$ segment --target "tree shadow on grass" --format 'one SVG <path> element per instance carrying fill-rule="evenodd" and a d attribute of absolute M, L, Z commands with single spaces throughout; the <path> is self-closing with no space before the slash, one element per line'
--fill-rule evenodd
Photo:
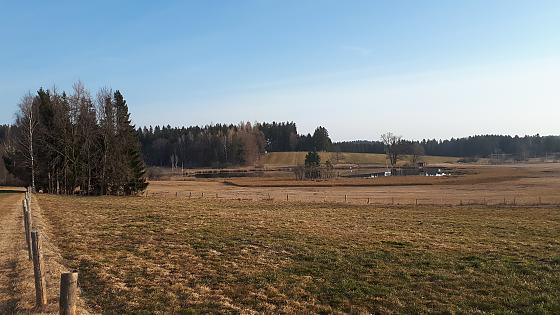
<path fill-rule="evenodd" d="M 6 187 L 0 186 L 0 194 L 6 194 L 21 193 L 25 193 L 26 190 L 24 188 L 10 187 Z"/>

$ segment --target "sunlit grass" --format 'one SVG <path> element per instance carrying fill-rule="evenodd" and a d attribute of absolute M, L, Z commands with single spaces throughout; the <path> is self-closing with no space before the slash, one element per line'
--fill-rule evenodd
<path fill-rule="evenodd" d="M 171 198 L 128 198 L 106 197 L 84 198 L 40 196 L 39 200 L 46 216 L 57 231 L 54 237 L 71 266 L 79 269 L 84 295 L 91 304 L 109 313 L 142 312 L 178 313 L 219 312 L 321 313 L 342 312 L 396 312 L 400 313 L 445 312 L 471 313 L 479 311 L 513 313 L 560 313 L 560 212 L 557 208 L 481 207 L 385 207 L 332 204 L 256 202 L 225 200 L 194 200 Z"/>

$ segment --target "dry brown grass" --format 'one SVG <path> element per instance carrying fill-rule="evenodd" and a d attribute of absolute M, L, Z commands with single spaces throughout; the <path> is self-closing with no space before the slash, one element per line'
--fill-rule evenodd
<path fill-rule="evenodd" d="M 328 313 L 350 312 L 357 313 L 473 313 L 482 312 L 505 313 L 560 313 L 560 213 L 557 207 L 397 207 L 363 206 L 326 203 L 290 203 L 148 197 L 103 197 L 87 198 L 40 196 L 39 200 L 53 230 L 53 237 L 71 266 L 79 269 L 82 288 L 89 302 L 99 310 L 109 313 Z"/>
<path fill-rule="evenodd" d="M 48 305 L 42 309 L 35 309 L 35 294 L 33 270 L 33 266 L 28 257 L 22 223 L 22 211 L 21 204 L 24 188 L 0 188 L 0 310 L 0 314 L 58 314 L 59 281 L 61 272 L 69 270 L 65 267 L 56 246 L 49 240 L 50 228 L 43 221 L 41 211 L 33 199 L 32 204 L 33 228 L 41 232 L 42 253 L 45 266 L 45 276 L 47 288 L 47 295 Z M 80 314 L 89 314 L 80 299 L 78 309 Z"/>
<path fill-rule="evenodd" d="M 148 190 L 148 195 L 202 198 L 215 198 L 217 193 L 219 199 L 263 200 L 272 198 L 277 201 L 285 200 L 288 194 L 290 201 L 343 202 L 358 204 L 365 204 L 369 201 L 375 204 L 413 204 L 417 202 L 423 204 L 503 204 L 532 205 L 541 203 L 546 204 L 560 204 L 560 164 L 526 164 L 510 166 L 474 166 L 446 165 L 456 169 L 457 176 L 447 177 L 428 177 L 422 176 L 388 177 L 369 179 L 352 178 L 348 179 L 336 179 L 325 181 L 299 181 L 283 178 L 241 178 L 173 181 L 152 181 Z"/>
<path fill-rule="evenodd" d="M 17 294 L 15 292 L 15 282 L 17 278 L 16 268 L 17 268 L 17 254 L 18 249 L 16 240 L 19 230 L 14 224 L 15 222 L 14 203 L 20 200 L 18 194 L 8 193 L 3 188 L 0 192 L 0 282 L 0 314 L 9 314 L 15 312 L 18 300 Z"/>
<path fill-rule="evenodd" d="M 265 165 L 269 166 L 288 165 L 303 165 L 307 152 L 271 152 L 266 154 L 261 162 Z M 342 152 L 338 154 L 338 163 L 343 164 L 374 164 L 385 165 L 386 161 L 386 154 L 362 153 L 354 153 Z M 437 163 L 454 163 L 460 158 L 450 157 L 430 156 L 426 156 L 421 158 L 427 162 L 432 164 Z M 336 153 L 332 152 L 320 152 L 321 161 L 328 161 L 326 160 L 336 161 Z M 410 158 L 406 156 L 403 156 L 403 163 Z"/>
<path fill-rule="evenodd" d="M 241 187 L 357 187 L 380 186 L 395 186 L 418 185 L 431 185 L 449 182 L 451 178 L 447 177 L 408 176 L 388 176 L 390 177 L 367 178 L 337 178 L 321 180 L 300 180 L 281 178 L 257 178 L 245 177 L 226 179 L 224 183 Z"/>

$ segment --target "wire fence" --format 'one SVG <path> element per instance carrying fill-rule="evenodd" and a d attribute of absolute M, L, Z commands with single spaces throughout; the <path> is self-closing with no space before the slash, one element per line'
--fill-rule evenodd
<path fill-rule="evenodd" d="M 41 232 L 33 222 L 31 198 L 31 189 L 28 188 L 22 201 L 23 221 L 26 245 L 28 254 L 28 258 L 32 261 L 35 287 L 35 308 L 40 312 L 46 308 L 48 304 L 47 295 L 47 290 L 45 278 L 45 263 L 43 258 L 42 244 L 44 239 L 48 241 L 46 234 Z M 74 271 L 70 272 L 66 272 L 61 274 L 59 301 L 59 314 L 76 314 L 77 302 L 77 285 L 78 273 Z"/>
<path fill-rule="evenodd" d="M 484 196 L 459 196 L 447 195 L 440 197 L 434 197 L 416 196 L 408 194 L 403 196 L 398 194 L 392 195 L 384 194 L 381 196 L 361 193 L 357 194 L 334 194 L 310 192 L 265 192 L 199 191 L 160 191 L 154 192 L 146 191 L 143 196 L 148 197 L 200 199 L 214 199 L 248 201 L 293 202 L 366 204 L 367 205 L 411 205 L 415 206 L 430 205 L 461 206 L 477 205 L 490 206 L 533 206 L 560 205 L 560 196 L 528 196 L 524 195 Z"/>

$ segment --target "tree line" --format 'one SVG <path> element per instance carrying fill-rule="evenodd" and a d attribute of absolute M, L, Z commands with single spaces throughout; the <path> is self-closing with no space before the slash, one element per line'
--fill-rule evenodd
<path fill-rule="evenodd" d="M 27 94 L 21 100 L 14 125 L 8 128 L 3 128 L 2 155 L 5 166 L 10 173 L 31 186 L 34 190 L 52 193 L 68 194 L 77 193 L 91 195 L 124 195 L 137 194 L 146 188 L 145 168 L 136 131 L 131 122 L 128 106 L 123 96 L 118 90 L 114 92 L 108 89 L 100 89 L 94 97 L 79 81 L 73 87 L 72 93 L 59 92 L 55 89 L 49 90 L 40 89 L 36 94 Z"/>
<path fill-rule="evenodd" d="M 145 161 L 149 166 L 162 166 L 175 168 L 188 167 L 224 167 L 238 165 L 251 165 L 258 164 L 265 152 L 300 151 L 330 151 L 332 147 L 332 142 L 329 137 L 327 129 L 323 127 L 317 127 L 313 134 L 301 135 L 297 134 L 296 124 L 292 122 L 255 123 L 243 122 L 236 125 L 216 124 L 215 125 L 183 127 L 160 126 L 139 128 L 137 132 Z"/>
<path fill-rule="evenodd" d="M 538 135 L 526 136 L 480 135 L 461 138 L 453 138 L 445 140 L 434 140 L 410 141 L 399 139 L 404 154 L 408 154 L 412 150 L 413 152 L 418 150 L 423 151 L 425 155 L 462 157 L 489 157 L 493 154 L 506 154 L 517 155 L 521 157 L 540 157 L 550 153 L 556 153 L 560 152 L 560 136 L 542 136 Z M 336 151 L 345 152 L 376 153 L 386 153 L 386 145 L 383 140 L 377 141 L 372 141 L 361 140 L 357 141 L 347 141 L 334 143 L 333 145 Z M 410 149 L 410 145 L 420 146 L 419 147 Z"/>

